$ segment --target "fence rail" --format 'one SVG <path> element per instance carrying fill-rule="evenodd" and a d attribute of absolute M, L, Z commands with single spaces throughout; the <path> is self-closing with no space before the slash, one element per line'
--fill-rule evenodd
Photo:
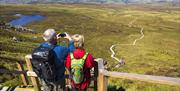
<path fill-rule="evenodd" d="M 94 87 L 95 91 L 107 91 L 108 85 L 108 78 L 111 77 L 119 78 L 124 79 L 135 80 L 147 82 L 162 84 L 172 85 L 176 86 L 180 86 L 180 78 L 176 78 L 160 76 L 144 75 L 138 74 L 126 73 L 118 72 L 108 71 L 104 68 L 104 64 L 103 59 L 99 58 L 94 60 L 97 62 L 97 63 L 95 67 L 94 68 L 94 78 L 93 76 L 94 83 Z M 23 61 L 13 60 L 16 61 L 18 70 L 12 70 L 4 69 L 0 68 L 0 73 L 11 73 L 20 74 L 24 85 L 26 86 L 30 84 L 29 83 L 27 77 L 30 76 L 31 82 L 34 88 L 33 91 L 40 91 L 40 86 L 38 82 L 37 76 L 28 75 L 28 72 L 33 73 L 33 67 L 32 69 L 31 59 L 32 59 L 31 55 L 27 55 L 24 62 L 26 62 L 27 68 L 27 70 L 24 70 L 24 68 L 21 62 Z M 6 58 L 5 56 L 5 59 L 9 59 L 10 58 Z"/>
<path fill-rule="evenodd" d="M 13 70 L 6 69 L 2 68 L 4 69 L 0 69 L 0 73 L 4 73 L 13 74 L 26 74 L 27 71 L 23 71 Z"/>
<path fill-rule="evenodd" d="M 176 78 L 168 77 L 158 76 L 146 75 L 136 74 L 128 73 L 114 72 L 105 71 L 102 73 L 106 76 L 110 77 L 123 78 L 127 79 L 136 80 L 150 82 L 155 83 L 166 84 L 171 85 L 180 86 L 180 78 Z"/>
<path fill-rule="evenodd" d="M 99 70 L 98 68 L 99 73 L 98 80 L 98 91 L 107 91 L 108 82 L 108 78 L 110 77 L 119 78 L 132 80 L 136 80 L 141 81 L 154 83 L 163 84 L 169 85 L 180 86 L 180 78 L 167 77 L 161 76 L 144 75 L 138 74 L 126 73 L 118 72 L 108 71 L 104 69 L 103 60 L 101 59 L 96 61 L 98 61 L 98 66 Z"/>
<path fill-rule="evenodd" d="M 14 57 L 12 57 L 0 56 L 0 59 L 7 60 L 9 60 L 5 62 L 20 62 L 21 64 L 25 64 L 25 61 L 22 59 L 18 59 Z"/>

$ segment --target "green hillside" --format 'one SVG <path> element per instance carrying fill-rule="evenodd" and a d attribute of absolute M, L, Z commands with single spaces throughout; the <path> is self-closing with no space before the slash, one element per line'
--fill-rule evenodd
<path fill-rule="evenodd" d="M 180 77 L 180 21 L 180 15 L 179 6 L 163 6 L 155 8 L 151 6 L 128 6 L 98 5 L 61 5 L 57 4 L 53 5 L 46 5 L 40 4 L 36 5 L 0 5 L 0 19 L 7 22 L 18 17 L 12 16 L 17 13 L 24 14 L 33 14 L 35 13 L 43 15 L 47 17 L 45 20 L 31 23 L 24 27 L 30 28 L 36 31 L 36 34 L 25 32 L 21 32 L 9 30 L 0 29 L 0 68 L 16 69 L 16 64 L 7 61 L 11 61 L 2 57 L 14 57 L 17 59 L 22 59 L 26 54 L 30 54 L 33 48 L 43 41 L 41 37 L 44 30 L 48 28 L 54 28 L 58 32 L 67 32 L 71 34 L 75 34 L 77 33 L 85 35 L 85 47 L 87 51 L 93 54 L 95 58 L 102 58 L 108 62 L 108 70 L 115 71 L 133 73 L 155 75 L 175 77 Z M 179 91 L 180 89 L 179 87 L 175 87 L 164 85 L 150 84 L 150 83 L 131 81 L 123 79 L 118 79 L 110 78 L 109 85 L 109 89 L 113 91 L 118 88 L 122 89 L 126 89 L 126 91 Z M 120 58 L 125 57 L 126 64 L 122 67 L 116 68 L 114 67 L 118 62 L 110 57 L 112 52 L 108 49 L 114 44 L 132 44 L 135 39 L 141 37 L 140 31 L 140 27 L 144 27 L 144 38 L 138 41 L 135 46 L 130 46 L 120 45 L 115 47 L 116 57 Z M 12 76 L 7 74 L 0 74 L 0 84 L 7 85 L 16 85 L 21 84 L 20 78 L 16 75 Z M 12 40 L 14 36 L 21 40 L 20 42 L 16 42 Z M 127 25 L 136 18 L 138 19 L 132 23 L 132 27 Z M 66 45 L 61 43 L 59 44 Z"/>

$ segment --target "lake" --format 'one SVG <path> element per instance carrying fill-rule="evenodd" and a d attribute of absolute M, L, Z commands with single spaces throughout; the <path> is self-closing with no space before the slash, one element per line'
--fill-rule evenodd
<path fill-rule="evenodd" d="M 47 17 L 40 15 L 27 15 L 17 14 L 14 16 L 20 17 L 9 22 L 10 25 L 15 26 L 23 26 L 31 22 L 36 21 L 40 21 L 45 19 Z"/>

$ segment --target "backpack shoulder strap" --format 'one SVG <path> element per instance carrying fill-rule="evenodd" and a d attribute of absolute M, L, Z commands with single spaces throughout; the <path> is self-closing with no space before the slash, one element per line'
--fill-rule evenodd
<path fill-rule="evenodd" d="M 87 58 L 88 54 L 88 52 L 86 52 L 83 57 L 82 59 L 85 60 Z"/>
<path fill-rule="evenodd" d="M 44 47 L 43 45 L 44 44 L 48 45 L 49 46 L 45 46 L 46 49 L 47 48 L 51 49 L 51 50 L 55 48 L 56 45 L 55 45 L 45 42 L 46 43 L 42 43 L 42 44 L 38 46 L 40 47 Z"/>
<path fill-rule="evenodd" d="M 49 43 L 49 47 L 51 50 L 55 48 L 56 45 L 50 44 Z"/>
<path fill-rule="evenodd" d="M 81 58 L 83 62 L 84 63 L 88 55 L 88 52 L 86 52 L 82 58 Z M 72 61 L 73 60 L 75 59 L 73 53 L 70 53 L 70 57 Z"/>
<path fill-rule="evenodd" d="M 75 58 L 74 57 L 73 53 L 70 53 L 70 56 L 71 60 Z"/>

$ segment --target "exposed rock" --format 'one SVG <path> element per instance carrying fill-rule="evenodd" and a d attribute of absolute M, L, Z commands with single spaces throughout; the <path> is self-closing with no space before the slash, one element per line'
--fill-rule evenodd
<path fill-rule="evenodd" d="M 11 38 L 14 39 L 12 40 L 18 42 L 18 39 L 15 37 Z"/>
<path fill-rule="evenodd" d="M 22 40 L 14 36 L 12 39 L 13 41 L 17 42 L 21 42 Z"/>
<path fill-rule="evenodd" d="M 120 62 L 114 67 L 118 68 L 123 66 L 124 64 L 125 66 L 125 60 L 126 59 L 122 58 L 118 61 Z"/>

